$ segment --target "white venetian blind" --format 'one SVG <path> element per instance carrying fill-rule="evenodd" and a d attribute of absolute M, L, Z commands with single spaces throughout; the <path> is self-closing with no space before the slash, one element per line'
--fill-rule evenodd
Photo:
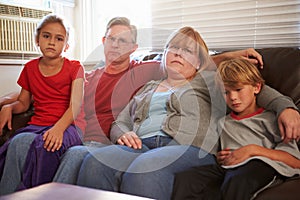
<path fill-rule="evenodd" d="M 195 28 L 199 31 L 211 50 L 217 50 L 238 49 L 251 47 L 255 48 L 270 47 L 300 47 L 300 0 L 209 0 L 152 0 L 152 15 L 153 37 L 153 47 L 161 50 L 169 34 L 174 30 L 183 26 L 191 26 Z"/>

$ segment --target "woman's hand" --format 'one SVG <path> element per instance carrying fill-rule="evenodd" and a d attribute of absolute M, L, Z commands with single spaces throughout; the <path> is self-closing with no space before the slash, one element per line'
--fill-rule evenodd
<path fill-rule="evenodd" d="M 135 132 L 132 131 L 124 133 L 122 136 L 120 136 L 118 140 L 117 139 L 118 144 L 123 145 L 125 145 L 134 149 L 141 149 L 142 147 L 142 142 L 140 138 L 139 138 Z"/>
<path fill-rule="evenodd" d="M 286 143 L 293 139 L 295 139 L 298 141 L 300 138 L 300 116 L 299 112 L 294 109 L 290 108 L 286 108 L 288 109 L 283 110 L 279 116 L 278 119 L 278 123 L 281 135 L 282 135 L 282 138 Z"/>
<path fill-rule="evenodd" d="M 61 147 L 62 146 L 63 138 L 64 131 L 60 130 L 60 129 L 53 126 L 53 127 L 46 131 L 43 136 L 44 146 L 45 149 L 47 149 L 47 151 L 51 151 L 54 152 L 55 150 L 59 150 Z"/>

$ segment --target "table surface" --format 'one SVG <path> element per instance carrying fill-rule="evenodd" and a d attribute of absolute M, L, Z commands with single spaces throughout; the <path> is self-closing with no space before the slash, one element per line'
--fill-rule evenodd
<path fill-rule="evenodd" d="M 101 190 L 89 188 L 66 184 L 58 183 L 54 183 L 50 183 L 42 185 L 29 189 L 13 193 L 8 195 L 0 196 L 0 200 L 70 200 L 126 200 L 150 200 L 147 198 L 136 196 L 120 193 Z"/>

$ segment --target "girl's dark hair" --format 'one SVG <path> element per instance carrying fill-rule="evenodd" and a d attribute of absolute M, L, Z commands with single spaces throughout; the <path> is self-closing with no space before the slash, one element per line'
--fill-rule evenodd
<path fill-rule="evenodd" d="M 66 33 L 66 39 L 68 44 L 69 44 L 71 31 L 72 27 L 70 25 L 63 17 L 56 14 L 49 14 L 45 16 L 44 16 L 38 25 L 37 25 L 34 36 L 35 36 L 35 41 L 37 45 L 39 37 L 42 28 L 48 24 L 51 23 L 58 23 L 62 25 L 65 29 Z"/>

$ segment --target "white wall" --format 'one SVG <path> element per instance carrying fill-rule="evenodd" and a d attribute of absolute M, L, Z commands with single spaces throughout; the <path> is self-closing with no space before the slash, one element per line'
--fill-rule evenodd
<path fill-rule="evenodd" d="M 11 92 L 18 91 L 20 90 L 20 88 L 17 84 L 17 80 L 21 71 L 23 67 L 22 66 L 6 65 L 0 65 L 0 96 L 2 96 Z"/>

